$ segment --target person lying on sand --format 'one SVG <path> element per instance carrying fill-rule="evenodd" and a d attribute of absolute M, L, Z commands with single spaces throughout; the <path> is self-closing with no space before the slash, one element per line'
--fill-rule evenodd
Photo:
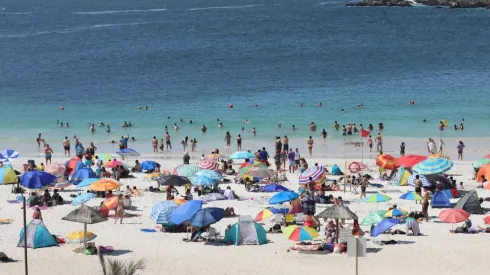
<path fill-rule="evenodd" d="M 224 217 L 230 217 L 237 216 L 237 214 L 235 212 L 233 207 L 226 207 L 225 209 L 225 213 Z"/>

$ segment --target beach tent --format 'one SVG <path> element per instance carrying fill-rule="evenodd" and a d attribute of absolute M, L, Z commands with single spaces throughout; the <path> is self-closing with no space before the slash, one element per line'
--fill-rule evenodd
<path fill-rule="evenodd" d="M 339 166 L 335 164 L 332 166 L 331 173 L 333 175 L 342 175 L 342 173 L 339 167 L 337 167 Z"/>
<path fill-rule="evenodd" d="M 451 206 L 451 204 L 448 195 L 443 191 L 437 191 L 432 195 L 431 206 L 433 208 L 450 208 Z"/>
<path fill-rule="evenodd" d="M 9 166 L 7 167 L 1 167 L 0 170 L 0 185 L 7 184 L 13 184 L 18 183 L 18 177 L 14 170 Z"/>
<path fill-rule="evenodd" d="M 400 172 L 397 180 L 395 183 L 396 185 L 401 186 L 407 186 L 408 184 L 408 180 L 411 175 L 412 175 L 408 170 L 403 167 L 400 170 Z"/>
<path fill-rule="evenodd" d="M 265 229 L 260 225 L 258 223 L 254 222 L 251 216 L 240 216 L 238 222 L 229 228 L 226 232 L 225 236 L 224 241 L 230 244 L 239 245 L 245 244 L 246 245 L 258 245 L 267 243 L 266 233 Z"/>
<path fill-rule="evenodd" d="M 484 212 L 482 208 L 481 207 L 477 193 L 474 189 L 465 194 L 456 204 L 454 208 L 459 209 L 465 210 L 467 212 L 471 214 L 484 214 Z"/>
<path fill-rule="evenodd" d="M 65 162 L 65 164 L 64 164 L 66 169 L 65 171 L 70 174 L 73 175 L 77 170 L 87 166 L 77 157 L 75 157 Z"/>
<path fill-rule="evenodd" d="M 57 246 L 57 243 L 55 239 L 48 230 L 42 221 L 38 219 L 34 219 L 28 224 L 26 228 L 27 234 L 27 247 L 32 248 L 40 248 L 53 246 Z M 17 247 L 24 247 L 24 229 L 22 229 L 20 233 L 20 237 Z"/>

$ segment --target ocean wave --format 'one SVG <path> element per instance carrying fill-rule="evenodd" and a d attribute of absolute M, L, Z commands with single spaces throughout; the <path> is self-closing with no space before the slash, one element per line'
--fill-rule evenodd
<path fill-rule="evenodd" d="M 0 15 L 29 15 L 34 13 L 31 12 L 2 12 L 4 11 L 0 12 Z"/>
<path fill-rule="evenodd" d="M 166 11 L 166 9 L 146 9 L 144 10 L 116 10 L 96 11 L 87 11 L 73 12 L 73 14 L 86 15 L 91 15 L 110 14 L 128 13 L 132 13 L 151 12 L 159 12 Z"/>
<path fill-rule="evenodd" d="M 109 24 L 101 24 L 82 27 L 79 27 L 62 30 L 44 31 L 33 32 L 29 33 L 17 34 L 11 34 L 1 35 L 0 33 L 0 39 L 3 38 L 22 38 L 36 36 L 54 34 L 64 34 L 77 32 L 86 31 L 92 29 L 97 29 L 110 28 L 124 26 L 131 26 L 151 24 L 151 22 L 140 22 L 138 23 L 131 23 Z"/>
<path fill-rule="evenodd" d="M 342 4 L 345 2 L 320 2 L 319 5 L 333 5 L 338 4 Z"/>
<path fill-rule="evenodd" d="M 189 9 L 189 11 L 205 10 L 214 9 L 240 9 L 251 8 L 261 6 L 263 5 L 256 4 L 252 4 L 254 5 L 249 5 L 231 6 L 226 6 L 212 7 L 194 8 Z"/>

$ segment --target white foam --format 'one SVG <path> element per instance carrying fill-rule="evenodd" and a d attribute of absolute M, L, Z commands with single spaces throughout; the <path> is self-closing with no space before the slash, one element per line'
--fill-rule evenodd
<path fill-rule="evenodd" d="M 86 15 L 91 15 L 110 14 L 130 13 L 153 12 L 162 12 L 167 10 L 165 9 L 147 9 L 143 10 L 117 10 L 97 11 L 89 11 L 73 12 L 73 14 Z"/>
<path fill-rule="evenodd" d="M 28 15 L 33 14 L 32 12 L 0 12 L 0 15 Z"/>
<path fill-rule="evenodd" d="M 252 5 L 248 5 L 232 6 L 228 6 L 212 7 L 194 8 L 189 9 L 189 11 L 205 10 L 214 9 L 242 9 L 251 8 L 259 6 L 263 6 L 262 5 L 256 4 Z"/>

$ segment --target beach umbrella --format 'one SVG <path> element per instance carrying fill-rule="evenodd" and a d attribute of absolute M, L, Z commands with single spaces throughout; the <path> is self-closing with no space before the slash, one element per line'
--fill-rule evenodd
<path fill-rule="evenodd" d="M 97 197 L 95 193 L 84 193 L 77 196 L 77 197 L 72 200 L 71 205 L 75 206 L 83 204 L 87 202 L 92 199 Z"/>
<path fill-rule="evenodd" d="M 88 178 L 99 178 L 93 170 L 89 167 L 84 167 L 79 169 L 72 175 L 71 180 L 71 182 L 75 185 L 79 184 L 79 183 Z"/>
<path fill-rule="evenodd" d="M 391 200 L 391 197 L 388 196 L 383 194 L 377 193 L 375 194 L 373 194 L 363 199 L 363 202 L 366 203 L 376 203 L 385 202 Z"/>
<path fill-rule="evenodd" d="M 193 178 L 201 169 L 200 167 L 196 165 L 184 164 L 185 165 L 181 165 L 174 170 L 174 175 L 176 175 L 189 178 Z"/>
<path fill-rule="evenodd" d="M 107 162 L 103 165 L 107 168 L 113 168 L 117 166 L 123 165 L 123 163 L 119 161 L 115 160 L 111 160 Z"/>
<path fill-rule="evenodd" d="M 195 174 L 197 175 L 195 176 L 204 176 L 212 179 L 216 181 L 217 181 L 222 179 L 222 175 L 216 171 L 207 169 L 203 169 L 205 170 L 201 170 Z"/>
<path fill-rule="evenodd" d="M 376 157 L 376 164 L 380 167 L 387 170 L 393 170 L 399 167 L 399 165 L 397 165 L 397 159 L 394 157 L 388 154 L 381 154 Z"/>
<path fill-rule="evenodd" d="M 72 183 L 65 179 L 61 177 L 58 177 L 55 183 L 48 186 L 51 188 L 56 189 L 66 188 L 72 185 Z"/>
<path fill-rule="evenodd" d="M 289 189 L 282 185 L 274 183 L 270 183 L 272 184 L 267 184 L 263 189 L 264 192 L 273 192 L 286 191 L 290 191 Z"/>
<path fill-rule="evenodd" d="M 425 156 L 419 155 L 415 155 L 409 154 L 411 155 L 402 156 L 397 159 L 397 165 L 405 167 L 410 168 L 415 165 L 423 161 L 428 158 Z"/>
<path fill-rule="evenodd" d="M 265 169 L 258 167 L 253 167 L 247 171 L 246 175 L 253 177 L 265 178 L 269 178 L 275 174 L 276 173 L 269 169 Z"/>
<path fill-rule="evenodd" d="M 422 184 L 422 186 L 427 187 L 431 185 L 428 179 L 423 174 L 412 174 L 408 179 L 408 185 L 413 186 L 414 188 L 415 184 L 416 176 L 418 175 L 420 180 L 421 180 Z"/>
<path fill-rule="evenodd" d="M 458 209 L 454 208 L 455 209 L 446 209 L 440 212 L 438 216 L 443 222 L 448 223 L 459 223 L 465 221 L 469 218 L 470 214 L 462 209 Z"/>
<path fill-rule="evenodd" d="M 261 221 L 265 219 L 269 218 L 275 215 L 275 213 L 269 208 L 265 208 L 257 214 L 254 220 L 257 221 Z"/>
<path fill-rule="evenodd" d="M 178 198 L 171 200 L 179 206 L 187 202 L 189 202 L 185 199 L 181 198 Z"/>
<path fill-rule="evenodd" d="M 84 224 L 84 236 L 87 236 L 87 224 L 93 224 L 102 222 L 108 220 L 101 213 L 93 208 L 87 206 L 82 204 L 79 208 L 72 210 L 69 214 L 62 218 L 62 220 L 70 221 Z M 86 238 L 82 239 L 84 244 L 83 249 L 86 250 L 86 244 L 87 240 Z"/>
<path fill-rule="evenodd" d="M 254 159 L 255 155 L 250 152 L 246 151 L 239 151 L 234 153 L 229 156 L 229 159 Z"/>
<path fill-rule="evenodd" d="M 95 239 L 96 237 L 97 236 L 93 233 L 91 232 L 77 231 L 69 234 L 66 238 L 71 242 L 77 242 L 82 243 L 86 241 L 90 241 Z"/>
<path fill-rule="evenodd" d="M 412 167 L 412 170 L 417 173 L 426 175 L 429 174 L 440 174 L 445 172 L 451 169 L 454 165 L 453 161 L 449 160 L 445 158 L 429 158 L 425 160 Z"/>
<path fill-rule="evenodd" d="M 324 182 L 326 178 L 325 171 L 323 166 L 318 166 L 307 169 L 302 173 L 301 173 L 299 177 L 299 184 L 302 185 L 308 184 L 310 180 L 309 178 L 311 177 L 313 181 L 317 184 L 320 184 Z"/>
<path fill-rule="evenodd" d="M 486 224 L 490 225 L 490 216 L 488 216 L 483 219 L 485 224 Z"/>
<path fill-rule="evenodd" d="M 384 220 L 384 215 L 385 215 L 387 211 L 385 210 L 378 210 L 370 213 L 366 216 L 363 219 L 361 223 L 362 225 L 369 226 L 376 224 Z"/>
<path fill-rule="evenodd" d="M 485 176 L 485 179 L 490 180 L 490 164 L 486 165 L 485 165 L 481 167 L 480 167 L 476 177 L 478 182 L 482 182 L 483 177 L 481 176 Z"/>
<path fill-rule="evenodd" d="M 81 188 L 89 186 L 93 183 L 98 181 L 101 179 L 97 178 L 88 178 L 84 180 L 77 185 L 78 188 Z"/>
<path fill-rule="evenodd" d="M 99 158 L 97 159 L 104 160 L 111 160 L 113 157 L 111 155 L 107 154 L 97 154 L 95 155 Z"/>
<path fill-rule="evenodd" d="M 198 211 L 191 217 L 190 222 L 191 226 L 196 227 L 203 227 L 216 223 L 225 217 L 225 210 L 221 208 L 213 207 L 209 207 L 211 208 L 205 208 Z"/>
<path fill-rule="evenodd" d="M 177 187 L 186 185 L 187 184 L 191 184 L 191 182 L 188 178 L 174 175 L 168 176 L 163 175 L 160 179 L 157 179 L 157 181 L 160 185 L 169 186 L 177 186 Z"/>
<path fill-rule="evenodd" d="M 201 169 L 213 170 L 217 170 L 219 167 L 218 163 L 210 159 L 204 159 L 199 162 L 198 165 Z"/>
<path fill-rule="evenodd" d="M 406 192 L 400 196 L 400 199 L 408 200 L 412 200 L 421 201 L 424 199 L 421 196 L 414 192 Z"/>
<path fill-rule="evenodd" d="M 291 191 L 284 191 L 280 192 L 271 197 L 269 201 L 269 204 L 280 204 L 285 202 L 292 201 L 298 198 L 299 198 L 299 194 Z"/>
<path fill-rule="evenodd" d="M 121 187 L 121 184 L 115 180 L 107 179 L 108 178 L 104 178 L 96 181 L 91 184 L 90 183 L 90 188 L 94 191 L 107 191 L 117 189 Z"/>
<path fill-rule="evenodd" d="M 12 168 L 13 167 L 0 167 L 0 185 L 5 184 L 14 184 L 18 182 L 18 176 Z"/>
<path fill-rule="evenodd" d="M 66 172 L 72 175 L 79 169 L 87 166 L 77 157 L 75 157 L 65 162 L 65 164 Z"/>
<path fill-rule="evenodd" d="M 490 158 L 483 158 L 478 160 L 474 162 L 473 162 L 472 166 L 474 167 L 472 168 L 478 169 L 483 166 L 488 165 L 486 164 L 490 164 Z"/>
<path fill-rule="evenodd" d="M 140 156 L 140 154 L 136 151 L 133 149 L 129 148 L 125 148 L 125 149 L 120 150 L 116 152 L 117 155 L 124 156 Z"/>
<path fill-rule="evenodd" d="M 370 234 L 371 237 L 376 237 L 399 223 L 399 220 L 397 219 L 385 219 L 377 224 L 371 231 Z"/>
<path fill-rule="evenodd" d="M 264 169 L 268 169 L 268 166 L 260 162 L 254 162 L 254 164 L 246 163 L 245 164 L 247 165 L 243 165 L 242 163 L 243 168 L 242 166 L 239 170 L 239 175 L 243 177 L 244 176 L 246 175 L 249 170 L 256 167 Z"/>
<path fill-rule="evenodd" d="M 158 163 L 154 161 L 145 161 L 140 164 L 142 171 L 153 171 L 162 166 Z"/>
<path fill-rule="evenodd" d="M 174 210 L 171 216 L 170 221 L 173 225 L 174 224 L 178 225 L 190 220 L 201 208 L 202 206 L 202 201 L 198 200 L 191 200 L 181 205 Z"/>
<path fill-rule="evenodd" d="M 330 219 L 344 219 L 349 220 L 358 219 L 358 216 L 349 209 L 347 207 L 336 204 L 334 204 L 323 211 L 316 215 L 317 218 Z"/>
<path fill-rule="evenodd" d="M 118 196 L 114 196 L 104 199 L 103 203 L 101 204 L 101 208 L 104 208 L 110 210 L 116 209 L 117 205 L 118 207 L 118 203 L 119 199 Z"/>
<path fill-rule="evenodd" d="M 214 180 L 208 177 L 204 176 L 197 176 L 193 178 L 192 178 L 191 182 L 193 185 L 204 186 L 208 185 L 212 185 L 216 182 Z"/>
<path fill-rule="evenodd" d="M 57 178 L 53 175 L 46 172 L 40 171 L 31 171 L 24 174 L 20 177 L 20 184 L 28 189 L 40 189 L 49 185 L 55 182 L 56 182 Z"/>
<path fill-rule="evenodd" d="M 11 162 L 11 161 L 16 159 L 19 157 L 19 153 L 16 151 L 11 149 L 7 149 L 0 152 L 0 161 L 3 162 Z"/>
<path fill-rule="evenodd" d="M 389 210 L 385 213 L 384 217 L 388 218 L 393 217 L 397 217 L 406 215 L 408 213 L 407 211 L 402 209 L 395 208 L 390 210 Z"/>
<path fill-rule="evenodd" d="M 170 218 L 173 212 L 178 206 L 178 204 L 173 201 L 161 201 L 154 205 L 151 210 L 150 218 L 157 224 L 169 224 L 170 222 Z"/>
<path fill-rule="evenodd" d="M 47 172 L 57 177 L 64 177 L 65 169 L 66 171 L 65 165 L 64 165 L 61 163 L 54 163 L 47 165 L 45 169 L 45 172 Z"/>
<path fill-rule="evenodd" d="M 149 174 L 148 174 L 143 177 L 143 180 L 146 181 L 151 181 L 159 179 L 163 174 L 159 172 L 154 172 Z"/>
<path fill-rule="evenodd" d="M 310 240 L 312 240 L 320 235 L 318 233 L 314 228 L 303 226 L 291 225 L 293 226 L 289 226 L 282 229 L 283 233 L 287 236 L 289 240 L 300 242 Z"/>
<path fill-rule="evenodd" d="M 488 154 L 483 157 L 489 159 L 490 159 L 490 154 Z"/>

